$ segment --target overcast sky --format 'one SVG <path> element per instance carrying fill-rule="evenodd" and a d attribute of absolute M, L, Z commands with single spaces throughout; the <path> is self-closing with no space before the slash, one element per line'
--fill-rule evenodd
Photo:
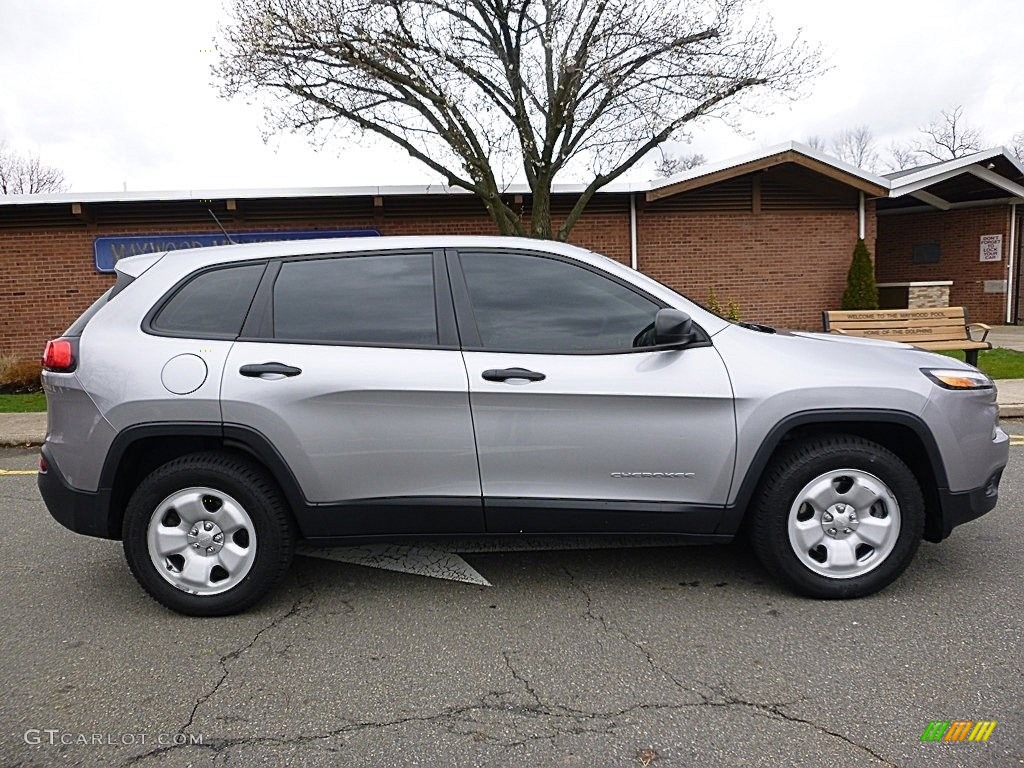
<path fill-rule="evenodd" d="M 220 0 L 64 0 L 0 0 L 0 138 L 63 169 L 72 191 L 148 190 L 412 183 L 437 180 L 428 171 L 397 150 L 382 144 L 310 146 L 305 136 L 277 135 L 263 142 L 261 109 L 220 99 L 209 73 L 218 23 L 224 16 Z M 741 133 L 714 120 L 696 127 L 690 150 L 716 160 L 811 134 L 829 136 L 841 128 L 861 123 L 870 124 L 883 148 L 893 139 L 909 137 L 943 107 L 963 103 L 968 120 L 982 129 L 988 145 L 1008 144 L 1013 134 L 1024 129 L 1024 69 L 1020 62 L 1020 40 L 1024 39 L 1024 15 L 1014 0 L 862 0 L 853 4 L 815 0 L 765 0 L 779 32 L 790 33 L 803 26 L 805 37 L 823 44 L 831 69 L 809 86 L 809 97 L 796 103 L 778 102 L 772 115 L 745 117 Z M 655 175 L 645 167 L 633 175 L 645 178 Z"/>

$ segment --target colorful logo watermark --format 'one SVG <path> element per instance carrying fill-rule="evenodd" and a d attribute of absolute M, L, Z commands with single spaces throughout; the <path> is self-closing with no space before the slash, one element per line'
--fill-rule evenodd
<path fill-rule="evenodd" d="M 984 742 L 988 740 L 997 724 L 997 721 L 930 721 L 920 738 L 921 742 L 961 742 L 965 741 L 974 742 Z"/>

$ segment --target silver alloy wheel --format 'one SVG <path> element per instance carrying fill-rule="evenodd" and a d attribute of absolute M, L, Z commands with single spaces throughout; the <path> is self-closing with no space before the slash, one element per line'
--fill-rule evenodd
<path fill-rule="evenodd" d="M 206 596 L 226 592 L 242 581 L 248 573 L 255 559 L 257 545 L 255 528 L 249 515 L 236 500 L 220 491 L 206 487 L 190 487 L 170 495 L 157 506 L 151 517 L 147 531 L 148 550 L 154 567 L 163 578 L 176 588 L 195 595 Z"/>
<path fill-rule="evenodd" d="M 791 546 L 803 565 L 817 574 L 836 579 L 847 579 L 864 575 L 880 565 L 891 553 L 899 537 L 900 527 L 900 509 L 894 494 L 882 480 L 871 474 L 857 469 L 838 469 L 821 474 L 805 486 L 797 495 L 788 515 L 788 535 Z"/>

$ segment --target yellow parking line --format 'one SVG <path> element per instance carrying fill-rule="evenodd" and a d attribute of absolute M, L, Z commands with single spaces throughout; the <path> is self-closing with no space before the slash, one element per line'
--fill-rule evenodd
<path fill-rule="evenodd" d="M 1024 435 L 1010 435 L 1010 446 L 1024 446 Z"/>
<path fill-rule="evenodd" d="M 4 470 L 0 469 L 0 475 L 28 475 L 37 474 L 37 470 Z"/>

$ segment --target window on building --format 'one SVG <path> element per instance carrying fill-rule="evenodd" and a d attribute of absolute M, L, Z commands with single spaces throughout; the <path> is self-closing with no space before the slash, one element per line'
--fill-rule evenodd
<path fill-rule="evenodd" d="M 934 243 L 930 244 L 922 244 L 913 246 L 912 259 L 912 264 L 936 264 L 940 262 L 941 256 L 941 249 L 939 244 Z"/>

